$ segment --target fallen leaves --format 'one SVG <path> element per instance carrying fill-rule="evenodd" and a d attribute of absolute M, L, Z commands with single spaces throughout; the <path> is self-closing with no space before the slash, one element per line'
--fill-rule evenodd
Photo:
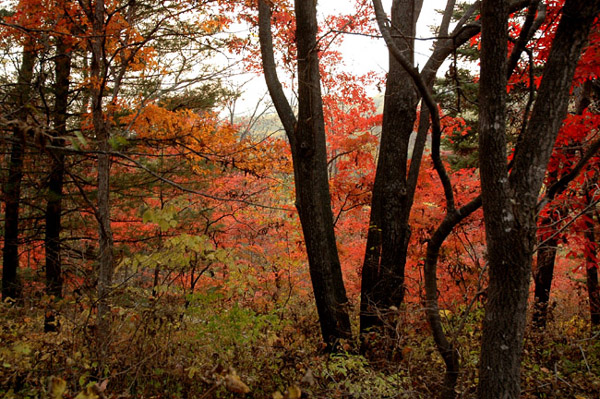
<path fill-rule="evenodd" d="M 51 399 L 61 399 L 67 387 L 67 384 L 65 380 L 58 377 L 52 376 L 49 378 L 48 389 L 49 395 Z"/>
<path fill-rule="evenodd" d="M 302 391 L 301 390 L 296 384 L 289 386 L 283 395 L 278 391 L 277 391 L 272 395 L 272 399 L 300 399 L 302 395 Z"/>
<path fill-rule="evenodd" d="M 225 386 L 227 390 L 233 393 L 242 394 L 246 394 L 251 391 L 249 387 L 244 383 L 233 369 L 230 369 L 230 373 L 225 376 Z"/>

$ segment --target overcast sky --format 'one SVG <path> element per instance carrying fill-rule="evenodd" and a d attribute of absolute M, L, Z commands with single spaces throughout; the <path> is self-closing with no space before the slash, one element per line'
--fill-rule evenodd
<path fill-rule="evenodd" d="M 347 35 L 341 47 L 344 58 L 344 64 L 339 66 L 344 70 L 359 74 L 363 74 L 372 71 L 386 73 L 388 63 L 388 53 L 383 39 L 374 39 L 353 35 Z M 422 11 L 417 26 L 417 37 L 427 38 L 432 36 L 430 26 L 436 25 L 441 19 L 441 15 L 436 10 L 445 9 L 446 0 L 424 0 Z M 245 85 L 246 90 L 238 102 L 235 112 L 238 116 L 253 109 L 257 101 L 267 90 L 262 76 L 253 77 L 245 76 L 240 81 L 252 80 Z M 320 0 L 318 4 L 318 14 L 320 18 L 326 15 L 341 12 L 345 12 L 352 7 L 353 0 Z M 415 62 L 420 68 L 424 65 L 431 52 L 432 40 L 417 40 L 415 44 Z M 391 5 L 391 0 L 382 0 L 383 4 L 389 15 Z"/>
<path fill-rule="evenodd" d="M 346 64 L 358 73 L 364 73 L 372 70 L 379 71 L 386 71 L 388 63 L 388 56 L 386 47 L 383 39 L 375 40 L 363 37 L 350 35 L 345 38 L 342 48 L 345 58 Z M 444 10 L 446 4 L 446 0 L 424 0 L 423 6 L 417 27 L 417 37 L 427 38 L 432 36 L 430 26 L 437 25 L 441 20 L 441 15 L 434 10 Z M 318 11 L 320 15 L 333 14 L 339 12 L 343 12 L 349 8 L 353 2 L 352 0 L 321 0 L 318 4 Z M 425 41 L 417 40 L 415 44 L 415 61 L 417 65 L 424 65 L 431 52 L 429 50 L 432 45 L 432 41 Z M 391 5 L 391 0 L 383 0 L 382 2 L 386 11 L 389 16 Z"/>

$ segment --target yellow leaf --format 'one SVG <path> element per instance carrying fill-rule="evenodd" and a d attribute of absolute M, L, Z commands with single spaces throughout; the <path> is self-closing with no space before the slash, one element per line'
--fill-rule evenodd
<path fill-rule="evenodd" d="M 297 385 L 293 385 L 289 387 L 288 388 L 285 397 L 285 399 L 300 399 L 301 397 L 301 390 Z"/>
<path fill-rule="evenodd" d="M 67 383 L 64 379 L 57 377 L 51 376 L 49 382 L 49 393 L 51 399 L 62 399 L 63 395 L 66 390 Z"/>
<path fill-rule="evenodd" d="M 284 399 L 283 395 L 278 391 L 277 390 L 274 394 L 273 392 L 272 399 Z"/>
<path fill-rule="evenodd" d="M 98 387 L 94 384 L 90 384 L 76 396 L 75 399 L 97 399 L 99 398 L 98 391 Z"/>
<path fill-rule="evenodd" d="M 245 394 L 250 392 L 250 388 L 234 373 L 229 373 L 225 378 L 225 386 L 227 390 L 234 393 L 241 394 Z"/>
<path fill-rule="evenodd" d="M 191 379 L 193 379 L 195 375 L 199 373 L 200 369 L 198 367 L 192 366 L 187 369 L 188 373 L 188 377 Z"/>

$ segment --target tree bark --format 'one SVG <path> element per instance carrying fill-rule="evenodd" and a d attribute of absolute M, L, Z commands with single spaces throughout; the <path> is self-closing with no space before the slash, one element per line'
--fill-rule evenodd
<path fill-rule="evenodd" d="M 23 175 L 23 170 L 28 118 L 27 106 L 30 99 L 33 74 L 36 57 L 31 42 L 27 41 L 24 46 L 21 66 L 19 72 L 15 93 L 15 117 L 13 131 L 13 138 L 10 158 L 8 178 L 3 188 L 5 205 L 5 224 L 3 258 L 2 291 L 3 300 L 10 298 L 17 300 L 21 298 L 21 283 L 18 276 L 19 258 L 19 221 L 21 190 L 21 183 Z"/>
<path fill-rule="evenodd" d="M 412 203 L 411 189 L 407 180 L 409 144 L 416 117 L 416 109 L 419 97 L 411 77 L 394 56 L 390 52 L 389 59 L 389 68 L 386 86 L 380 147 L 372 196 L 371 210 L 365 255 L 362 269 L 360 330 L 363 333 L 375 327 L 384 327 L 385 316 L 391 306 L 400 307 L 404 298 L 404 274 L 410 231 L 408 222 Z M 411 64 L 413 63 L 416 23 L 422 2 L 411 0 L 395 0 L 392 4 L 391 22 L 395 33 L 395 45 L 404 53 Z"/>
<path fill-rule="evenodd" d="M 430 101 L 436 73 L 446 58 L 458 47 L 480 31 L 478 24 L 465 25 L 477 7 L 472 7 L 456 25 L 450 36 L 448 32 L 455 1 L 448 0 L 433 52 L 420 74 L 412 67 L 413 41 L 407 37 L 392 39 L 392 35 L 399 36 L 398 30 L 414 32 L 414 25 L 422 5 L 420 1 L 396 2 L 392 11 L 393 32 L 386 41 L 390 51 L 390 70 L 403 70 L 402 74 L 388 74 L 388 87 L 392 98 L 392 92 L 405 96 L 400 102 L 405 104 L 396 110 L 393 101 L 384 103 L 384 122 L 374 190 L 370 224 L 362 276 L 361 301 L 361 333 L 374 326 L 381 326 L 382 320 L 377 317 L 391 305 L 397 306 L 402 300 L 404 288 L 392 287 L 404 282 L 404 270 L 410 236 L 409 218 L 413 203 L 423 153 L 430 124 L 430 104 L 437 111 L 437 105 Z M 427 107 L 422 107 L 414 146 L 410 158 L 406 152 L 419 97 L 423 95 L 422 91 L 428 92 Z M 382 283 L 382 271 L 387 270 L 394 274 L 396 282 L 392 284 Z M 382 216 L 395 214 L 382 211 L 382 203 L 387 204 L 387 209 L 395 211 L 398 218 Z M 386 185 L 388 181 L 396 181 L 398 190 L 395 194 Z M 374 7 L 384 13 L 380 2 L 374 1 Z M 398 293 L 395 299 L 386 294 L 394 291 Z M 381 299 L 379 305 L 375 305 L 374 294 Z M 399 232 L 395 237 L 383 231 Z M 398 54 L 404 58 L 406 65 L 399 61 Z M 413 15 L 412 21 L 402 15 Z M 420 80 L 419 92 L 414 87 Z M 407 109 L 410 103 L 415 108 L 411 111 Z M 389 88 L 399 85 L 403 90 Z M 377 228 L 377 219 L 382 227 Z M 400 128 L 395 132 L 394 124 Z M 381 267 L 381 265 L 393 265 L 390 267 Z M 381 237 L 387 237 L 387 243 Z"/>
<path fill-rule="evenodd" d="M 600 0 L 588 1 L 567 0 L 551 49 L 528 126 L 517 149 L 512 171 L 509 178 L 506 160 L 506 86 L 507 28 L 508 10 L 506 1 L 483 0 L 481 13 L 482 27 L 480 93 L 480 165 L 482 200 L 488 249 L 489 283 L 483 330 L 478 393 L 478 398 L 518 398 L 520 394 L 520 364 L 525 326 L 532 257 L 536 242 L 536 220 L 538 197 L 555 140 L 567 110 L 569 91 L 578 59 L 600 5 Z"/>
<path fill-rule="evenodd" d="M 297 28 L 296 32 L 298 69 L 298 117 L 297 122 L 282 90 L 276 74 L 270 27 L 271 10 L 266 1 L 259 2 L 259 31 L 263 66 L 269 91 L 290 142 L 293 161 L 296 195 L 296 205 L 302 226 L 307 253 L 312 284 L 323 338 L 329 349 L 334 349 L 339 339 L 352 337 L 347 305 L 347 301 L 335 239 L 327 170 L 326 145 L 320 81 L 317 35 L 316 2 L 297 0 L 295 6 Z"/>
<path fill-rule="evenodd" d="M 535 285 L 534 298 L 533 325 L 539 328 L 545 328 L 547 323 L 548 307 L 556 257 L 557 251 L 558 241 L 556 237 L 552 237 L 545 240 L 538 249 L 537 256 L 537 264 L 534 276 L 534 287 Z M 542 225 L 553 222 L 551 218 L 547 218 L 542 221 Z"/>
<path fill-rule="evenodd" d="M 60 148 L 64 146 L 64 141 L 67 131 L 66 127 L 68 106 L 69 81 L 71 66 L 71 55 L 68 47 L 61 38 L 57 38 L 57 54 L 55 60 L 55 82 L 54 93 L 55 97 L 54 112 L 54 128 L 52 142 L 52 146 L 59 149 L 50 151 L 51 161 L 51 169 L 49 177 L 46 213 L 45 242 L 46 270 L 46 292 L 48 296 L 57 299 L 62 298 L 63 280 L 61 258 L 61 244 L 60 240 L 64 173 L 65 173 L 65 157 Z M 44 328 L 47 332 L 56 331 L 57 325 L 53 309 L 48 309 L 46 313 Z"/>
<path fill-rule="evenodd" d="M 426 300 L 426 311 L 428 320 L 436 346 L 445 363 L 446 369 L 440 397 L 444 399 L 454 399 L 456 395 L 455 388 L 459 374 L 460 362 L 458 350 L 455 346 L 453 341 L 448 339 L 444 331 L 439 313 L 437 279 L 437 263 L 441 247 L 448 236 L 456 226 L 482 206 L 481 195 L 475 198 L 461 208 L 456 209 L 451 182 L 441 158 L 440 151 L 440 141 L 441 133 L 437 121 L 434 125 L 431 154 L 434 166 L 444 187 L 446 203 L 446 214 L 443 221 L 437 227 L 428 243 L 424 267 L 424 273 Z M 510 59 L 517 59 L 524 49 L 526 44 L 521 38 L 531 36 L 544 18 L 535 18 L 535 12 L 530 11 L 537 8 L 537 2 L 532 0 L 532 6 L 528 14 L 528 18 L 524 23 L 522 33 L 518 45 L 514 47 Z M 453 3 L 448 2 L 445 15 L 451 15 Z M 507 67 L 506 73 L 507 79 L 512 73 L 515 65 Z M 446 35 L 447 25 L 442 24 L 440 35 Z M 437 111 L 437 107 L 430 103 L 429 108 L 433 112 Z M 515 7 L 514 3 L 509 5 L 509 9 Z"/>
<path fill-rule="evenodd" d="M 92 111 L 92 119 L 94 131 L 98 144 L 97 171 L 98 175 L 97 186 L 97 203 L 96 216 L 99 226 L 99 253 L 95 273 L 97 280 L 97 335 L 99 363 L 98 371 L 102 373 L 109 353 L 110 339 L 110 320 L 109 315 L 110 307 L 109 298 L 112 281 L 113 269 L 113 239 L 110 221 L 110 152 L 111 148 L 109 143 L 110 133 L 108 123 L 104 116 L 103 103 L 105 95 L 105 84 L 108 71 L 104 45 L 105 39 L 105 9 L 103 0 L 99 0 L 92 4 L 93 8 L 85 11 L 92 22 L 92 35 L 90 41 L 90 46 L 92 55 L 90 73 L 92 82 L 97 82 L 90 88 Z"/>
<path fill-rule="evenodd" d="M 558 227 L 550 227 L 542 234 L 538 234 L 538 238 L 541 242 L 538 248 L 536 268 L 534 272 L 534 297 L 533 322 L 534 326 L 542 329 L 546 327 L 550 294 L 557 253 L 558 239 Z M 575 167 L 559 179 L 557 176 L 558 171 L 550 171 L 548 178 L 549 190 L 547 191 L 546 200 L 551 201 L 559 194 L 566 190 L 568 184 L 579 172 L 585 161 L 585 155 Z M 576 114 L 581 116 L 591 103 L 592 89 L 592 80 L 588 80 L 581 86 L 581 94 L 577 101 L 576 108 Z M 541 221 L 540 228 L 544 226 L 557 226 L 558 221 L 553 212 L 551 215 Z M 595 151 L 592 144 L 588 151 Z"/>
<path fill-rule="evenodd" d="M 453 343 L 447 338 L 443 328 L 439 311 L 438 298 L 437 273 L 437 263 L 439 256 L 439 252 L 445 240 L 456 226 L 475 211 L 481 206 L 481 198 L 478 197 L 473 200 L 458 210 L 451 210 L 446 216 L 442 222 L 436 229 L 428 243 L 424 267 L 425 290 L 426 296 L 426 311 L 427 317 L 437 349 L 444 361 L 446 368 L 443 385 L 440 397 L 444 399 L 452 399 L 456 397 L 455 389 L 459 373 L 460 365 L 460 360 L 458 350 Z"/>
<path fill-rule="evenodd" d="M 593 207 L 587 213 L 585 221 L 586 227 L 584 234 L 588 247 L 588 251 L 586 251 L 586 282 L 588 294 L 591 326 L 593 330 L 597 329 L 600 325 L 600 289 L 598 277 L 598 265 L 597 258 L 598 254 L 595 228 L 599 221 Z M 593 199 L 589 192 L 585 194 L 590 204 Z M 592 186 L 587 189 L 592 189 Z M 596 220 L 593 219 L 596 215 Z"/>

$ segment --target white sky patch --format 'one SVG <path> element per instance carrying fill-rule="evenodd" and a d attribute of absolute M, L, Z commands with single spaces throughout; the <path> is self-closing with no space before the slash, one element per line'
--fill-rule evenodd
<path fill-rule="evenodd" d="M 341 50 L 344 55 L 345 63 L 349 71 L 353 71 L 358 74 L 362 74 L 372 71 L 386 73 L 388 68 L 388 51 L 383 39 L 374 39 L 353 35 L 347 35 L 341 46 Z M 433 38 L 432 27 L 440 24 L 442 17 L 436 10 L 443 10 L 446 5 L 446 0 L 425 0 L 417 25 L 417 38 Z M 353 0 L 321 0 L 318 4 L 318 14 L 321 16 L 347 12 L 352 6 Z M 415 40 L 415 63 L 420 69 L 425 64 L 431 53 L 431 48 L 434 40 Z M 389 17 L 391 10 L 391 0 L 382 0 L 383 5 Z"/>
<path fill-rule="evenodd" d="M 373 71 L 384 74 L 388 71 L 388 55 L 387 48 L 382 38 L 378 39 L 355 35 L 345 35 L 340 48 L 344 58 L 343 62 L 340 66 L 340 70 L 360 75 Z M 424 66 L 431 53 L 433 33 L 431 27 L 439 25 L 442 15 L 435 10 L 443 10 L 446 5 L 446 0 L 425 0 L 417 25 L 417 38 L 428 38 L 432 40 L 415 40 L 415 63 L 419 70 Z M 236 114 L 239 116 L 253 112 L 257 102 L 267 91 L 263 76 L 252 77 L 247 74 L 239 77 L 239 83 L 247 82 L 244 86 L 244 91 L 236 105 Z M 317 6 L 318 19 L 322 21 L 325 16 L 340 13 L 346 13 L 353 8 L 353 0 L 320 0 Z M 383 4 L 388 16 L 391 11 L 391 0 L 383 0 Z M 367 91 L 374 95 L 378 92 L 373 88 Z M 442 67 L 439 72 L 444 72 L 446 68 Z"/>

